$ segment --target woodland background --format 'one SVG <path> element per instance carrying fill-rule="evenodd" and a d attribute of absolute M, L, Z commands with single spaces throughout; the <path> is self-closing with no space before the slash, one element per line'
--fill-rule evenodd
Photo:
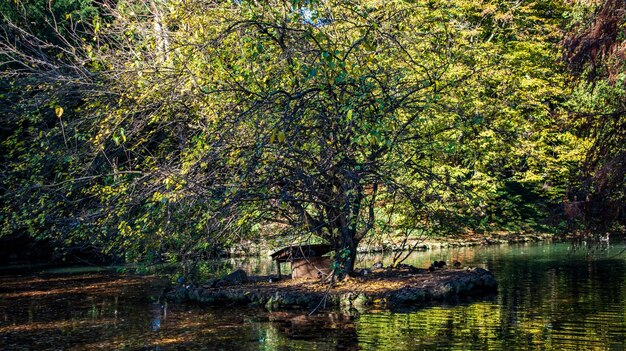
<path fill-rule="evenodd" d="M 335 246 L 335 269 L 351 271 L 359 244 L 458 235 L 542 232 L 597 237 L 624 233 L 626 195 L 625 41 L 626 4 L 622 1 L 388 0 L 261 1 L 135 0 L 1 0 L 0 7 L 0 241 L 5 261 L 15 256 L 95 262 L 179 262 L 212 257 L 227 249 L 255 250 L 299 242 L 326 242 Z"/>

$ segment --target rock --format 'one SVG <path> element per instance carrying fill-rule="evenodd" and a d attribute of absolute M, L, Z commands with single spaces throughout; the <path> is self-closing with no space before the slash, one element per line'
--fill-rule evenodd
<path fill-rule="evenodd" d="M 486 290 L 492 290 L 497 288 L 497 282 L 494 277 L 492 273 L 484 269 L 480 268 L 475 268 L 474 271 L 479 275 L 480 279 L 479 284 L 480 282 L 480 287 Z"/>
<path fill-rule="evenodd" d="M 372 270 L 376 270 L 383 269 L 383 265 L 381 261 L 374 263 L 372 266 Z"/>
<path fill-rule="evenodd" d="M 372 271 L 366 268 L 365 269 L 361 269 L 359 272 L 359 275 L 362 276 L 366 276 L 372 274 Z"/>
<path fill-rule="evenodd" d="M 187 289 L 189 290 L 188 294 L 188 298 L 191 300 L 198 301 L 200 300 L 200 297 L 201 289 Z"/>
<path fill-rule="evenodd" d="M 411 265 L 405 264 L 398 264 L 395 268 L 399 269 L 403 269 L 407 270 L 411 273 L 415 273 L 419 272 L 419 269 Z"/>
<path fill-rule="evenodd" d="M 446 266 L 446 262 L 442 260 L 443 261 L 434 261 L 432 265 L 431 266 L 435 268 L 442 268 Z"/>
<path fill-rule="evenodd" d="M 202 285 L 202 287 L 206 289 L 210 288 L 215 287 L 216 284 L 219 279 L 210 279 L 206 281 L 205 284 Z"/>
<path fill-rule="evenodd" d="M 278 309 L 303 308 L 311 309 L 326 302 L 327 302 L 329 306 L 336 305 L 336 302 L 329 299 L 323 294 L 315 293 L 304 294 L 300 292 L 292 291 L 277 291 L 270 296 L 265 303 L 264 306 L 268 311 L 273 311 Z"/>
<path fill-rule="evenodd" d="M 189 290 L 183 287 L 176 287 L 174 288 L 170 288 L 164 295 L 164 300 L 166 301 L 185 302 L 189 300 Z"/>
<path fill-rule="evenodd" d="M 356 292 L 351 292 L 339 296 L 339 305 L 342 310 L 349 310 L 351 309 L 362 310 L 371 305 L 372 302 L 369 296 L 365 294 Z"/>
<path fill-rule="evenodd" d="M 230 285 L 239 285 L 248 282 L 248 278 L 246 272 L 240 269 L 238 269 L 233 272 L 216 281 L 211 285 L 214 287 L 218 287 Z"/>
<path fill-rule="evenodd" d="M 392 308 L 409 305 L 418 305 L 429 299 L 429 295 L 424 289 L 407 287 L 409 288 L 404 288 L 391 293 L 388 295 L 387 300 L 388 306 Z"/>

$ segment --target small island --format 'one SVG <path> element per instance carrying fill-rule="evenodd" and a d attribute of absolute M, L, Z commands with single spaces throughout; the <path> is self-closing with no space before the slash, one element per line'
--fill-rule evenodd
<path fill-rule="evenodd" d="M 247 277 L 243 271 L 238 270 L 221 279 L 213 280 L 204 284 L 182 284 L 175 288 L 169 288 L 164 291 L 162 298 L 178 302 L 190 302 L 208 306 L 243 305 L 263 307 L 268 310 L 297 309 L 307 309 L 313 311 L 321 309 L 401 309 L 425 306 L 437 302 L 455 302 L 462 298 L 490 295 L 497 290 L 497 283 L 492 273 L 482 268 L 438 268 L 434 270 L 420 269 L 405 264 L 398 268 L 388 269 L 367 270 L 367 274 L 348 278 L 341 281 L 330 283 L 314 279 L 281 279 L 277 281 L 275 276 Z"/>

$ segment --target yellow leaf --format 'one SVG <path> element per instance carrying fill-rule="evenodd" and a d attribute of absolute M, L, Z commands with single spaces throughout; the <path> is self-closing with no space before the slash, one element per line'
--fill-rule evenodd
<path fill-rule="evenodd" d="M 353 110 L 351 109 L 347 112 L 346 121 L 350 122 L 352 120 L 353 116 Z"/>
<path fill-rule="evenodd" d="M 58 118 L 61 118 L 62 114 L 63 116 L 64 109 L 62 107 L 58 106 L 56 107 L 55 108 L 55 113 Z"/>
<path fill-rule="evenodd" d="M 284 131 L 280 131 L 278 134 L 278 138 L 279 142 L 283 143 L 284 141 L 285 143 L 285 139 L 286 139 Z"/>
<path fill-rule="evenodd" d="M 272 135 L 270 137 L 270 143 L 274 143 L 276 137 L 276 133 L 272 133 Z"/>

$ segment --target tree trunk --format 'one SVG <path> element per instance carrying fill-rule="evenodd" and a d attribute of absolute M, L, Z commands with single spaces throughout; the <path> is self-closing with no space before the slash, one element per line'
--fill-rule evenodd
<path fill-rule="evenodd" d="M 342 279 L 353 272 L 357 253 L 358 241 L 356 240 L 354 231 L 347 229 L 343 229 L 344 234 L 340 242 L 335 245 L 335 257 L 336 267 L 335 275 L 340 279 Z"/>
<path fill-rule="evenodd" d="M 346 264 L 346 275 L 349 275 L 353 273 L 356 259 L 357 251 L 357 243 L 353 242 L 353 246 L 354 247 L 350 248 L 350 252 L 348 256 L 348 260 Z"/>

